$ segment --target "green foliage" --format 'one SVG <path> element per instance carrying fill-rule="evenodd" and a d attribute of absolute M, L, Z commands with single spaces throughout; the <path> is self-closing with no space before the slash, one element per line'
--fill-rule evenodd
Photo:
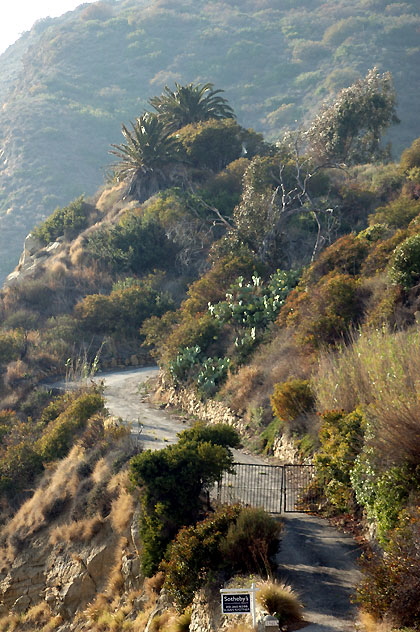
<path fill-rule="evenodd" d="M 401 156 L 400 161 L 400 165 L 402 169 L 406 172 L 416 167 L 420 167 L 420 138 L 416 138 L 412 143 L 410 147 L 404 150 Z"/>
<path fill-rule="evenodd" d="M 404 240 L 395 250 L 390 263 L 390 278 L 395 283 L 401 284 L 405 289 L 409 289 L 418 283 L 420 276 L 420 234 L 415 234 Z"/>
<path fill-rule="evenodd" d="M 384 224 L 392 228 L 406 228 L 412 220 L 420 214 L 420 201 L 415 199 L 410 199 L 405 196 L 401 196 L 396 199 L 389 202 L 386 206 L 377 208 L 373 214 L 369 216 L 370 223 Z"/>
<path fill-rule="evenodd" d="M 153 97 L 148 101 L 156 111 L 159 118 L 171 132 L 178 130 L 190 124 L 194 124 L 212 119 L 218 119 L 235 118 L 234 112 L 228 103 L 226 99 L 220 96 L 223 90 L 213 90 L 214 85 L 212 83 L 200 84 L 195 85 L 192 83 L 183 86 L 175 82 L 175 90 L 171 90 L 168 86 L 165 85 L 163 95 Z"/>
<path fill-rule="evenodd" d="M 191 603 L 195 592 L 218 572 L 224 571 L 230 574 L 232 570 L 243 571 L 253 574 L 258 573 L 265 575 L 271 571 L 270 557 L 277 551 L 281 529 L 281 524 L 260 509 L 252 508 L 241 509 L 237 506 L 226 506 L 219 509 L 204 520 L 193 526 L 181 529 L 169 548 L 166 559 L 161 565 L 166 574 L 164 586 L 179 610 L 183 609 Z"/>
<path fill-rule="evenodd" d="M 110 295 L 90 294 L 75 305 L 74 313 L 83 330 L 100 334 L 110 334 L 119 333 L 125 335 L 136 336 L 139 329 L 145 319 L 153 315 L 161 315 L 173 306 L 169 296 L 154 287 L 161 279 L 161 275 L 151 275 L 141 280 L 137 280 L 125 286 L 117 285 Z"/>
<path fill-rule="evenodd" d="M 195 593 L 208 579 L 210 574 L 224 567 L 226 562 L 221 545 L 227 534 L 230 526 L 236 521 L 241 511 L 239 507 L 228 507 L 217 509 L 215 513 L 193 526 L 182 528 L 170 546 L 167 557 L 162 566 L 165 572 L 165 589 L 180 611 L 191 603 Z"/>
<path fill-rule="evenodd" d="M 252 283 L 246 283 L 244 277 L 240 277 L 230 287 L 226 295 L 226 300 L 213 305 L 209 303 L 209 311 L 216 319 L 223 323 L 231 323 L 237 326 L 248 328 L 264 328 L 275 319 L 288 294 L 297 283 L 300 275 L 299 271 L 285 271 L 279 270 L 271 275 L 266 284 L 255 272 L 252 278 Z"/>
<path fill-rule="evenodd" d="M 17 496 L 29 485 L 34 482 L 36 478 L 43 470 L 42 458 L 34 446 L 32 440 L 26 438 L 14 445 L 10 446 L 0 459 L 0 493 L 5 494 L 10 498 Z"/>
<path fill-rule="evenodd" d="M 315 395 L 308 380 L 294 379 L 284 382 L 275 384 L 273 393 L 270 398 L 273 414 L 279 419 L 285 421 L 291 421 L 300 415 L 312 411 L 315 405 Z"/>
<path fill-rule="evenodd" d="M 184 159 L 181 145 L 177 137 L 172 135 L 163 122 L 155 115 L 147 113 L 136 119 L 132 126 L 132 132 L 123 124 L 122 133 L 126 142 L 119 145 L 113 144 L 110 153 L 116 156 L 120 161 L 114 165 L 118 179 L 129 182 L 129 192 L 136 195 L 138 201 L 144 201 L 157 192 L 172 185 L 172 181 L 178 166 Z"/>
<path fill-rule="evenodd" d="M 367 445 L 356 459 L 354 466 L 350 476 L 357 502 L 364 508 L 368 520 L 375 526 L 377 540 L 386 547 L 403 511 L 407 506 L 410 496 L 420 488 L 420 481 L 419 474 L 414 467 L 407 464 L 384 468 L 376 451 Z"/>
<path fill-rule="evenodd" d="M 391 620 L 396 627 L 408 626 L 415 631 L 420 626 L 420 603 L 418 597 L 420 590 L 420 556 L 418 544 L 420 536 L 420 519 L 418 507 L 413 507 L 402 515 L 398 526 L 391 534 L 386 556 L 379 553 L 370 553 L 362 558 L 362 568 L 364 575 L 362 582 L 358 589 L 358 600 L 364 610 L 370 613 L 378 620 Z"/>
<path fill-rule="evenodd" d="M 398 122 L 395 111 L 396 97 L 390 73 L 379 74 L 376 67 L 368 72 L 365 78 L 357 81 L 351 86 L 342 90 L 338 95 L 333 105 L 324 107 L 312 123 L 307 133 L 308 138 L 312 151 L 320 163 L 329 162 L 353 164 L 367 162 L 384 155 L 379 145 L 382 134 L 392 123 Z"/>
<path fill-rule="evenodd" d="M 38 239 L 45 245 L 56 240 L 59 237 L 63 237 L 68 240 L 74 239 L 82 230 L 88 226 L 89 215 L 92 213 L 92 207 L 84 201 L 84 197 L 82 195 L 65 207 L 61 208 L 57 208 L 51 216 L 41 224 L 33 229 L 32 233 L 34 237 Z"/>
<path fill-rule="evenodd" d="M 35 453 L 41 458 L 43 462 L 49 462 L 62 458 L 66 455 L 73 444 L 78 433 L 85 428 L 88 421 L 93 415 L 103 409 L 104 403 L 102 396 L 97 392 L 88 392 L 81 395 L 71 402 L 64 412 L 60 413 L 56 419 L 49 424 L 42 436 L 34 445 Z"/>
<path fill-rule="evenodd" d="M 155 220 L 144 220 L 137 212 L 127 213 L 121 221 L 114 225 L 99 228 L 87 237 L 86 248 L 91 262 L 95 262 L 114 273 L 125 272 L 144 274 L 151 271 L 155 268 L 165 268 L 165 262 L 169 263 L 174 256 L 176 250 L 167 237 L 163 227 Z"/>
<path fill-rule="evenodd" d="M 14 360 L 17 360 L 21 355 L 25 346 L 25 336 L 23 330 L 19 329 L 14 330 L 5 331 L 0 331 L 0 364 L 6 364 Z"/>
<path fill-rule="evenodd" d="M 238 448 L 240 444 L 238 433 L 233 427 L 227 424 L 220 423 L 212 425 L 207 425 L 202 422 L 197 422 L 190 428 L 179 433 L 179 439 L 178 443 L 181 445 L 184 443 L 196 443 L 207 442 L 225 447 Z"/>
<path fill-rule="evenodd" d="M 325 345 L 333 344 L 339 340 L 348 336 L 351 328 L 358 324 L 363 314 L 360 281 L 352 276 L 331 273 L 321 278 L 317 284 L 304 290 L 300 287 L 290 293 L 280 314 L 278 320 L 279 324 L 294 327 L 298 343 L 305 345 L 310 345 L 316 348 Z"/>
<path fill-rule="evenodd" d="M 342 411 L 327 411 L 321 415 L 322 422 L 319 433 L 320 449 L 314 460 L 317 470 L 318 478 L 327 499 L 332 507 L 340 511 L 350 511 L 354 503 L 350 475 L 355 463 L 356 458 L 362 449 L 364 429 L 366 422 L 361 410 L 356 410 L 351 413 L 347 414 Z"/>
<path fill-rule="evenodd" d="M 272 557 L 278 550 L 280 536 L 282 529 L 282 525 L 260 508 L 247 507 L 242 510 L 234 523 L 230 525 L 226 537 L 221 546 L 223 553 L 234 569 L 240 572 L 257 573 L 263 576 L 270 576 L 272 572 Z"/>
<path fill-rule="evenodd" d="M 169 543 L 180 528 L 194 523 L 199 517 L 202 506 L 201 494 L 219 479 L 223 472 L 231 469 L 233 458 L 227 446 L 215 443 L 219 440 L 226 442 L 226 430 L 222 427 L 219 431 L 216 426 L 214 433 L 210 433 L 211 439 L 202 441 L 201 437 L 208 439 L 208 431 L 203 434 L 202 430 L 188 430 L 185 438 L 181 432 L 179 443 L 158 451 L 146 451 L 131 460 L 131 480 L 142 488 L 143 515 L 140 528 L 143 545 L 142 563 L 144 572 L 148 575 L 153 574 L 164 555 Z"/>

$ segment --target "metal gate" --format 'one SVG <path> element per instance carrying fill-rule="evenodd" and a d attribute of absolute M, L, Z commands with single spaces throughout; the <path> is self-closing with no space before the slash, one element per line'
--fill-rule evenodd
<path fill-rule="evenodd" d="M 238 503 L 245 505 L 261 507 L 269 513 L 278 514 L 284 512 L 303 512 L 312 511 L 314 504 L 314 498 L 311 484 L 314 480 L 315 474 L 315 468 L 311 465 L 266 465 L 234 463 L 234 473 L 225 473 L 221 481 L 217 484 L 216 491 L 217 500 L 221 503 L 233 504 Z"/>

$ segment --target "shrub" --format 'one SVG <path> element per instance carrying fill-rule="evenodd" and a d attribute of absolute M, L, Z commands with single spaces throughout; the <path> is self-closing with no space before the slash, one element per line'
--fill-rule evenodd
<path fill-rule="evenodd" d="M 179 610 L 183 609 L 191 603 L 195 593 L 206 581 L 211 571 L 216 571 L 224 566 L 225 559 L 220 547 L 222 541 L 225 537 L 229 528 L 237 518 L 240 513 L 239 507 L 226 507 L 219 510 L 194 526 L 186 527 L 180 530 L 170 547 L 166 561 L 162 565 L 165 572 L 165 587 Z"/>
<path fill-rule="evenodd" d="M 40 456 L 33 447 L 32 441 L 26 439 L 18 443 L 9 447 L 4 455 L 0 460 L 0 493 L 5 493 L 10 499 L 22 492 L 26 486 L 30 485 L 43 470 L 42 460 Z"/>
<path fill-rule="evenodd" d="M 86 250 L 90 260 L 100 264 L 111 271 L 116 272 L 129 272 L 141 274 L 151 271 L 155 268 L 163 269 L 166 262 L 172 262 L 176 254 L 176 250 L 169 240 L 163 227 L 153 218 L 146 220 L 135 212 L 128 212 L 118 224 L 98 229 L 90 234 L 87 239 Z"/>
<path fill-rule="evenodd" d="M 318 284 L 303 290 L 301 286 L 298 291 L 291 292 L 279 316 L 278 322 L 294 328 L 297 341 L 301 344 L 316 347 L 333 344 L 338 340 L 348 337 L 350 330 L 359 323 L 363 315 L 363 292 L 359 280 L 351 276 L 332 272 L 320 280 Z"/>
<path fill-rule="evenodd" d="M 390 264 L 390 274 L 391 280 L 395 283 L 401 284 L 405 289 L 409 289 L 418 283 L 420 279 L 420 233 L 407 238 L 405 241 L 396 248 Z"/>
<path fill-rule="evenodd" d="M 369 222 L 372 224 L 385 224 L 392 228 L 406 228 L 409 224 L 420 212 L 420 201 L 415 199 L 411 199 L 405 196 L 401 196 L 398 198 L 388 203 L 386 206 L 377 208 L 374 214 L 369 216 Z"/>
<path fill-rule="evenodd" d="M 34 449 L 44 462 L 48 462 L 62 458 L 66 455 L 73 444 L 78 432 L 84 428 L 91 416 L 103 409 L 104 403 L 102 396 L 97 392 L 87 392 L 78 397 L 52 422 L 47 427 L 43 435 L 35 444 Z"/>
<path fill-rule="evenodd" d="M 67 239 L 72 239 L 82 230 L 88 226 L 88 216 L 92 211 L 92 207 L 85 202 L 82 196 L 72 202 L 66 207 L 56 209 L 50 217 L 32 231 L 33 236 L 45 244 L 55 241 L 58 237 L 63 236 Z"/>
<path fill-rule="evenodd" d="M 366 241 L 353 234 L 342 236 L 338 239 L 330 246 L 320 254 L 316 261 L 303 276 L 303 282 L 314 282 L 331 272 L 341 273 L 354 276 L 359 274 L 364 260 L 368 254 L 369 246 Z"/>
<path fill-rule="evenodd" d="M 303 413 L 309 412 L 314 409 L 315 401 L 315 396 L 313 392 L 309 380 L 294 379 L 286 382 L 275 384 L 273 393 L 270 399 L 274 416 L 275 414 L 280 420 L 289 421 L 294 419 Z"/>
<path fill-rule="evenodd" d="M 379 553 L 372 553 L 364 556 L 362 563 L 364 577 L 358 589 L 358 601 L 366 611 L 372 614 L 377 620 L 386 619 L 392 622 L 397 627 L 407 626 L 411 629 L 419 629 L 420 619 L 420 602 L 418 597 L 420 593 L 420 550 L 418 544 L 420 540 L 420 520 L 419 507 L 414 507 L 406 511 L 398 527 L 392 532 L 390 543 L 385 557 Z"/>
<path fill-rule="evenodd" d="M 231 471 L 233 458 L 229 449 L 223 445 L 218 445 L 216 441 L 226 441 L 226 432 L 223 428 L 219 431 L 216 429 L 211 440 L 200 440 L 200 431 L 197 431 L 194 439 L 185 439 L 181 432 L 179 443 L 158 451 L 146 451 L 131 460 L 131 481 L 141 487 L 143 511 L 140 530 L 143 545 L 142 562 L 144 572 L 148 575 L 153 574 L 164 556 L 167 546 L 180 527 L 194 523 L 200 516 L 203 504 L 202 493 L 218 480 L 224 471 Z M 210 433 L 206 432 L 204 436 L 208 437 Z"/>
<path fill-rule="evenodd" d="M 303 608 L 297 595 L 289 586 L 272 582 L 268 582 L 260 587 L 257 593 L 256 598 L 260 606 L 269 614 L 278 618 L 280 625 L 289 625 L 302 619 L 302 614 Z"/>
<path fill-rule="evenodd" d="M 416 138 L 412 143 L 411 146 L 403 151 L 400 160 L 400 165 L 403 170 L 406 171 L 415 167 L 420 167 L 420 138 Z"/>
<path fill-rule="evenodd" d="M 318 479 L 331 506 L 340 511 L 348 511 L 354 505 L 353 494 L 350 476 L 355 463 L 356 458 L 362 449 L 364 429 L 366 422 L 361 410 L 356 410 L 348 414 L 343 411 L 328 411 L 321 414 L 322 421 L 319 433 L 319 437 L 321 445 L 319 450 L 314 459 L 317 470 Z"/>
<path fill-rule="evenodd" d="M 222 544 L 222 551 L 233 567 L 239 571 L 260 574 L 264 576 L 270 576 L 272 572 L 272 564 L 271 559 L 278 549 L 282 525 L 260 508 L 246 507 L 240 513 L 236 521 L 229 528 L 225 539 Z"/>

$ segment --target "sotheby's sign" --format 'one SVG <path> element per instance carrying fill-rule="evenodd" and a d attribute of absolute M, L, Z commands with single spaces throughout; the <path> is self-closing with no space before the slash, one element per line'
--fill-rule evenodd
<path fill-rule="evenodd" d="M 254 628 L 256 624 L 255 594 L 258 589 L 256 587 L 254 582 L 250 588 L 242 588 L 220 589 L 221 599 L 222 614 L 251 614 Z"/>
<path fill-rule="evenodd" d="M 223 614 L 247 614 L 251 613 L 251 596 L 249 593 L 241 594 L 229 594 L 221 594 L 222 602 L 222 610 Z"/>

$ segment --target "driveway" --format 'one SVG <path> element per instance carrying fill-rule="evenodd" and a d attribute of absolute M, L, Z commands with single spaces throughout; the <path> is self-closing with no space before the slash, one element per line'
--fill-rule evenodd
<path fill-rule="evenodd" d="M 285 529 L 280 549 L 276 559 L 280 578 L 292 586 L 300 596 L 305 608 L 304 615 L 308 625 L 302 629 L 306 632 L 355 632 L 355 609 L 351 602 L 352 592 L 360 577 L 356 562 L 360 552 L 352 539 L 333 528 L 323 519 L 305 514 L 283 514 Z M 177 434 L 188 425 L 183 419 L 148 403 L 145 395 L 147 381 L 157 377 L 158 367 L 151 367 L 99 374 L 95 379 L 104 381 L 106 403 L 110 413 L 131 423 L 133 434 L 137 434 L 145 449 L 160 449 L 177 441 Z M 244 463 L 265 464 L 264 460 L 256 456 L 235 450 L 235 461 Z M 142 429 L 138 435 L 141 423 Z"/>

